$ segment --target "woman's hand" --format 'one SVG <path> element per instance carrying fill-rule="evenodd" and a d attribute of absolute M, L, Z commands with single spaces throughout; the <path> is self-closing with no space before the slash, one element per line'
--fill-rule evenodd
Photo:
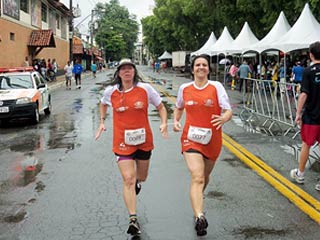
<path fill-rule="evenodd" d="M 174 132 L 178 132 L 181 131 L 182 126 L 181 125 L 179 121 L 174 121 L 173 126 L 173 130 Z"/>
<path fill-rule="evenodd" d="M 166 123 L 162 123 L 159 128 L 161 133 L 164 138 L 167 138 L 168 136 L 168 131 L 167 124 Z"/>
<path fill-rule="evenodd" d="M 223 116 L 219 115 L 212 115 L 212 119 L 211 122 L 214 127 L 216 127 L 216 130 L 220 129 L 226 121 L 225 120 Z"/>
<path fill-rule="evenodd" d="M 100 123 L 100 124 L 95 136 L 95 140 L 97 140 L 100 136 L 103 131 L 107 131 L 106 130 L 104 123 Z"/>

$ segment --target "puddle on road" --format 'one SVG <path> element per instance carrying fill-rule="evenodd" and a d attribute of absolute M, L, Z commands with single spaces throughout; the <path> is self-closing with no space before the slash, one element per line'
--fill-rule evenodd
<path fill-rule="evenodd" d="M 223 200 L 225 196 L 226 195 L 222 192 L 214 191 L 210 191 L 204 196 L 207 198 L 214 199 Z"/>
<path fill-rule="evenodd" d="M 29 152 L 43 148 L 44 142 L 43 136 L 40 136 L 42 135 L 35 133 L 31 133 L 33 134 L 24 135 L 14 138 L 14 144 L 10 144 L 8 145 L 11 151 L 18 152 Z"/>
<path fill-rule="evenodd" d="M 59 114 L 61 115 L 57 115 L 55 119 L 50 126 L 49 135 L 49 139 L 47 144 L 49 149 L 66 149 L 66 151 L 73 150 L 77 144 L 76 141 L 77 134 L 76 134 L 74 122 L 66 119 L 64 114 Z"/>
<path fill-rule="evenodd" d="M 44 190 L 45 188 L 45 184 L 41 181 L 40 181 L 36 183 L 36 185 L 35 189 L 38 193 Z"/>
<path fill-rule="evenodd" d="M 260 238 L 267 235 L 278 236 L 284 236 L 290 231 L 286 230 L 282 230 L 270 229 L 259 227 L 245 227 L 234 230 L 233 233 L 236 235 L 244 235 L 245 237 L 245 239 L 253 238 L 255 239 L 259 237 Z"/>
<path fill-rule="evenodd" d="M 75 112 L 77 113 L 81 112 L 80 111 L 83 107 L 82 99 L 75 99 L 72 105 L 72 110 L 71 114 L 74 114 Z"/>
<path fill-rule="evenodd" d="M 220 160 L 226 162 L 229 164 L 233 167 L 241 167 L 249 169 L 251 168 L 249 167 L 245 164 L 239 159 L 235 157 L 233 158 L 225 158 Z"/>
<path fill-rule="evenodd" d="M 16 213 L 16 214 L 4 217 L 4 221 L 8 223 L 16 223 L 20 222 L 25 219 L 26 215 L 27 217 L 27 212 L 25 210 L 21 210 Z"/>
<path fill-rule="evenodd" d="M 43 166 L 44 165 L 37 160 L 32 154 L 28 154 L 26 157 L 24 154 L 24 156 L 16 158 L 13 162 L 12 168 L 13 170 L 13 175 L 8 179 L 4 181 L 0 184 L 0 193 L 2 193 L 7 192 L 16 187 L 23 187 L 35 181 L 38 174 L 42 171 Z"/>

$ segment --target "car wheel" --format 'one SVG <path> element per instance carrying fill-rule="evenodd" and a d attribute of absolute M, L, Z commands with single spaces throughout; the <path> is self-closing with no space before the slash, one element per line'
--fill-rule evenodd
<path fill-rule="evenodd" d="M 2 119 L 0 120 L 1 122 L 1 126 L 7 126 L 9 121 L 9 119 Z"/>
<path fill-rule="evenodd" d="M 38 105 L 36 104 L 34 108 L 34 110 L 32 118 L 32 122 L 35 124 L 39 123 L 40 119 L 39 108 L 38 110 Z"/>
<path fill-rule="evenodd" d="M 44 108 L 44 112 L 47 116 L 48 115 L 51 113 L 52 109 L 51 100 L 49 100 L 48 105 L 48 106 L 45 110 Z"/>

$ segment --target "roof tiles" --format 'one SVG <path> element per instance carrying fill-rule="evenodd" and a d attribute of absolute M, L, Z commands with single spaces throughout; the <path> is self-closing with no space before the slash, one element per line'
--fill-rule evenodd
<path fill-rule="evenodd" d="M 33 30 L 31 34 L 30 40 L 28 44 L 28 46 L 41 47 L 55 47 L 55 43 L 53 35 L 53 31 L 50 29 L 48 30 Z"/>

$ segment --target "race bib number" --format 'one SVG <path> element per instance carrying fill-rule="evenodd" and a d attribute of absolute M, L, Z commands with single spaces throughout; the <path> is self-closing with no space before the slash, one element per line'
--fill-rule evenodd
<path fill-rule="evenodd" d="M 190 126 L 188 132 L 187 138 L 192 141 L 195 142 L 205 145 L 209 143 L 211 139 L 212 135 L 212 129 L 210 128 L 205 128 Z"/>
<path fill-rule="evenodd" d="M 146 139 L 146 133 L 145 128 L 138 128 L 140 129 L 129 130 L 125 130 L 125 144 L 130 145 L 139 145 L 145 143 Z"/>

